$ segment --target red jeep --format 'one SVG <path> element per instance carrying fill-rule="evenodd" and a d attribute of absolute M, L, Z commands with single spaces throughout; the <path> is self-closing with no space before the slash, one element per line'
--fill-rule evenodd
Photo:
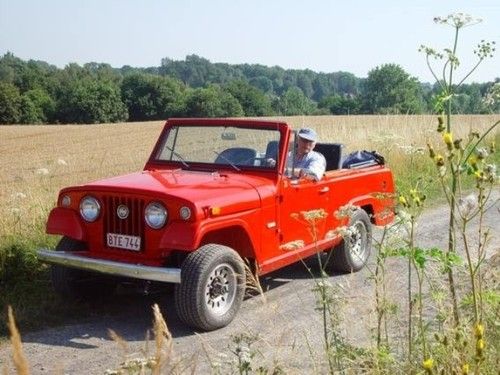
<path fill-rule="evenodd" d="M 181 321 L 203 330 L 212 330 L 229 324 L 239 309 L 245 292 L 245 259 L 261 276 L 319 252 L 332 250 L 333 269 L 348 272 L 360 270 L 369 258 L 371 243 L 371 224 L 384 225 L 393 220 L 391 195 L 394 190 L 392 174 L 389 169 L 372 161 L 341 168 L 342 145 L 318 143 L 315 150 L 323 154 L 328 164 L 322 180 L 316 181 L 307 178 L 295 179 L 286 176 L 287 164 L 295 143 L 296 134 L 287 123 L 273 121 L 214 119 L 170 119 L 166 124 L 143 171 L 97 181 L 63 189 L 59 194 L 57 206 L 50 212 L 46 232 L 63 236 L 55 250 L 39 250 L 39 259 L 52 264 L 52 278 L 55 290 L 65 296 L 80 297 L 90 290 L 111 291 L 122 278 L 175 283 L 175 306 Z M 314 240 L 307 224 L 297 218 L 297 214 L 321 209 L 328 215 L 316 225 Z M 334 213 L 345 204 L 357 207 L 350 219 L 340 218 Z M 336 229 L 346 225 L 350 225 L 350 237 L 343 239 Z"/>

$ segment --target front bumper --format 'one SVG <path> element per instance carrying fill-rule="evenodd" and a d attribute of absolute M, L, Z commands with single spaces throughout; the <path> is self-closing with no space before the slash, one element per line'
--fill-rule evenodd
<path fill-rule="evenodd" d="M 48 250 L 46 249 L 39 249 L 37 252 L 39 260 L 48 263 L 73 268 L 103 273 L 113 275 L 140 279 L 145 280 L 157 281 L 175 283 L 181 283 L 181 270 L 178 268 L 170 268 L 146 266 L 99 259 L 92 258 L 76 255 L 70 252 Z"/>

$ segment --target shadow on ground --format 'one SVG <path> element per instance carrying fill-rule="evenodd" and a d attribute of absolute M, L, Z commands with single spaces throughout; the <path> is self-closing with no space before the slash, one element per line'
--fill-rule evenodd
<path fill-rule="evenodd" d="M 92 301 L 80 302 L 74 302 L 76 308 L 80 307 L 89 313 L 79 318 L 77 322 L 70 317 L 56 329 L 57 334 L 42 335 L 43 331 L 29 333 L 23 336 L 23 341 L 40 343 L 52 346 L 62 346 L 80 349 L 92 349 L 97 347 L 90 339 L 110 340 L 109 329 L 113 330 L 128 342 L 145 341 L 148 335 L 152 337 L 151 330 L 153 318 L 152 305 L 158 304 L 172 334 L 173 338 L 180 338 L 195 335 L 196 331 L 183 324 L 177 316 L 174 304 L 174 289 L 172 284 L 151 284 L 145 289 L 145 284 L 141 286 L 124 284 L 120 286 L 116 294 L 111 296 L 99 296 Z M 303 262 L 299 262 L 261 277 L 261 285 L 266 294 L 272 291 L 277 291 L 295 281 L 302 280 L 311 280 L 319 275 L 318 259 L 314 256 Z M 259 296 L 247 296 L 241 308 L 254 308 L 253 300 Z M 68 302 L 61 301 L 61 306 Z"/>

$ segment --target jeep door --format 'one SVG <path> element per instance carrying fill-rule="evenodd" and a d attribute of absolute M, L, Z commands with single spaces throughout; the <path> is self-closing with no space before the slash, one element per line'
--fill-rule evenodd
<path fill-rule="evenodd" d="M 281 250 L 291 250 L 306 247 L 324 239 L 326 232 L 327 219 L 317 217 L 321 209 L 328 215 L 329 199 L 329 189 L 328 182 L 324 178 L 317 182 L 306 178 L 294 179 L 283 177 L 281 182 L 279 202 L 277 207 L 278 213 L 278 220 L 280 247 Z"/>

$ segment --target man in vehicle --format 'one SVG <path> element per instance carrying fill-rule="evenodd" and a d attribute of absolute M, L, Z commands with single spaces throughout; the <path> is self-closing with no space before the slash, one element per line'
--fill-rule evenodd
<path fill-rule="evenodd" d="M 293 169 L 293 177 L 304 177 L 319 181 L 322 177 L 326 168 L 326 161 L 324 156 L 320 153 L 313 150 L 318 139 L 317 133 L 312 128 L 301 128 L 297 134 L 297 144 L 294 158 L 292 154 L 290 155 L 287 162 L 287 170 L 291 176 Z"/>

